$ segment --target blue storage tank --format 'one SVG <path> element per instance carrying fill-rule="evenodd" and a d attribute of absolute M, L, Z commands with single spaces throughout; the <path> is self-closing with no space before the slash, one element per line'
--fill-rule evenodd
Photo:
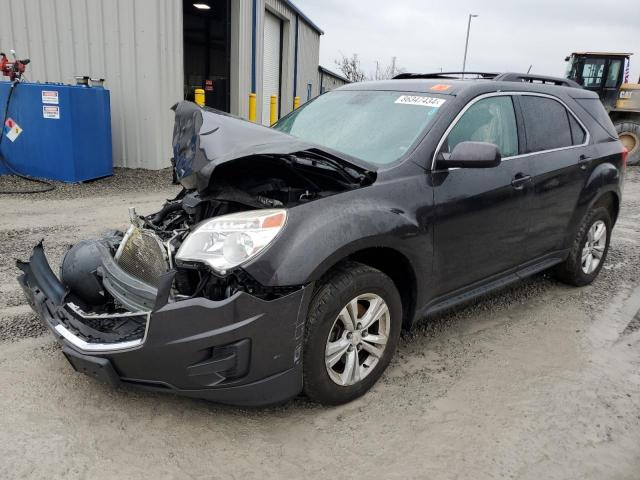
<path fill-rule="evenodd" d="M 101 87 L 96 87 L 43 83 L 19 83 L 14 88 L 8 115 L 2 132 L 4 136 L 0 148 L 6 160 L 20 173 L 35 177 L 70 182 L 79 182 L 111 175 L 113 171 L 109 91 Z M 11 85 L 9 82 L 0 82 L 0 108 L 3 114 Z M 9 174 L 8 170 L 0 162 L 0 174 Z"/>

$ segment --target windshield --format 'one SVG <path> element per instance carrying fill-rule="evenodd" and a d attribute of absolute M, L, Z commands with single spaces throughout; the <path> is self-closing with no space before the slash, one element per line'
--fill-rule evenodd
<path fill-rule="evenodd" d="M 434 95 L 423 95 L 412 93 L 380 91 L 334 91 L 327 93 L 304 105 L 278 122 L 273 128 L 306 141 L 330 148 L 376 165 L 390 164 L 402 156 L 435 117 L 438 108 L 445 103 L 445 99 Z"/>
<path fill-rule="evenodd" d="M 567 61 L 566 68 L 565 77 L 570 79 L 574 79 L 574 81 L 577 77 L 577 71 L 576 67 L 577 65 L 577 61 L 576 57 L 572 55 L 573 56 L 567 57 L 570 59 Z"/>

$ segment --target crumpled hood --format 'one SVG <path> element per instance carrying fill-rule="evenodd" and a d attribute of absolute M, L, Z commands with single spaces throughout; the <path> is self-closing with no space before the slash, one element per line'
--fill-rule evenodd
<path fill-rule="evenodd" d="M 182 101 L 174 106 L 175 122 L 173 137 L 173 153 L 177 178 L 186 189 L 197 189 L 200 193 L 209 186 L 213 172 L 217 166 L 230 161 L 254 155 L 267 154 L 275 154 L 286 155 L 309 150 L 322 150 L 329 153 L 326 149 L 284 133 L 217 111 L 201 108 L 192 102 Z M 365 167 L 350 160 L 350 163 L 361 168 Z M 335 151 L 329 154 L 335 157 Z"/>

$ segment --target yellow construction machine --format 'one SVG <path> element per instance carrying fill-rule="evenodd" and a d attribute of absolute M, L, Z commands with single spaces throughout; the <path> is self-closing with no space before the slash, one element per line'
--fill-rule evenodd
<path fill-rule="evenodd" d="M 629 72 L 628 67 L 632 53 L 600 52 L 574 52 L 564 60 L 568 63 L 566 77 L 577 82 L 585 88 L 598 93 L 615 126 L 621 141 L 629 152 L 628 163 L 631 165 L 640 163 L 640 83 L 630 83 L 628 78 Z"/>

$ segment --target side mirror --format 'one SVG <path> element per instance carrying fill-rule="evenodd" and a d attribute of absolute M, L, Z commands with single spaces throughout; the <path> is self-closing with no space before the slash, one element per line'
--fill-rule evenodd
<path fill-rule="evenodd" d="M 441 168 L 491 168 L 499 166 L 501 162 L 501 154 L 499 148 L 494 144 L 483 142 L 478 142 L 466 141 L 458 144 L 454 147 L 453 151 L 437 161 L 437 166 Z"/>

